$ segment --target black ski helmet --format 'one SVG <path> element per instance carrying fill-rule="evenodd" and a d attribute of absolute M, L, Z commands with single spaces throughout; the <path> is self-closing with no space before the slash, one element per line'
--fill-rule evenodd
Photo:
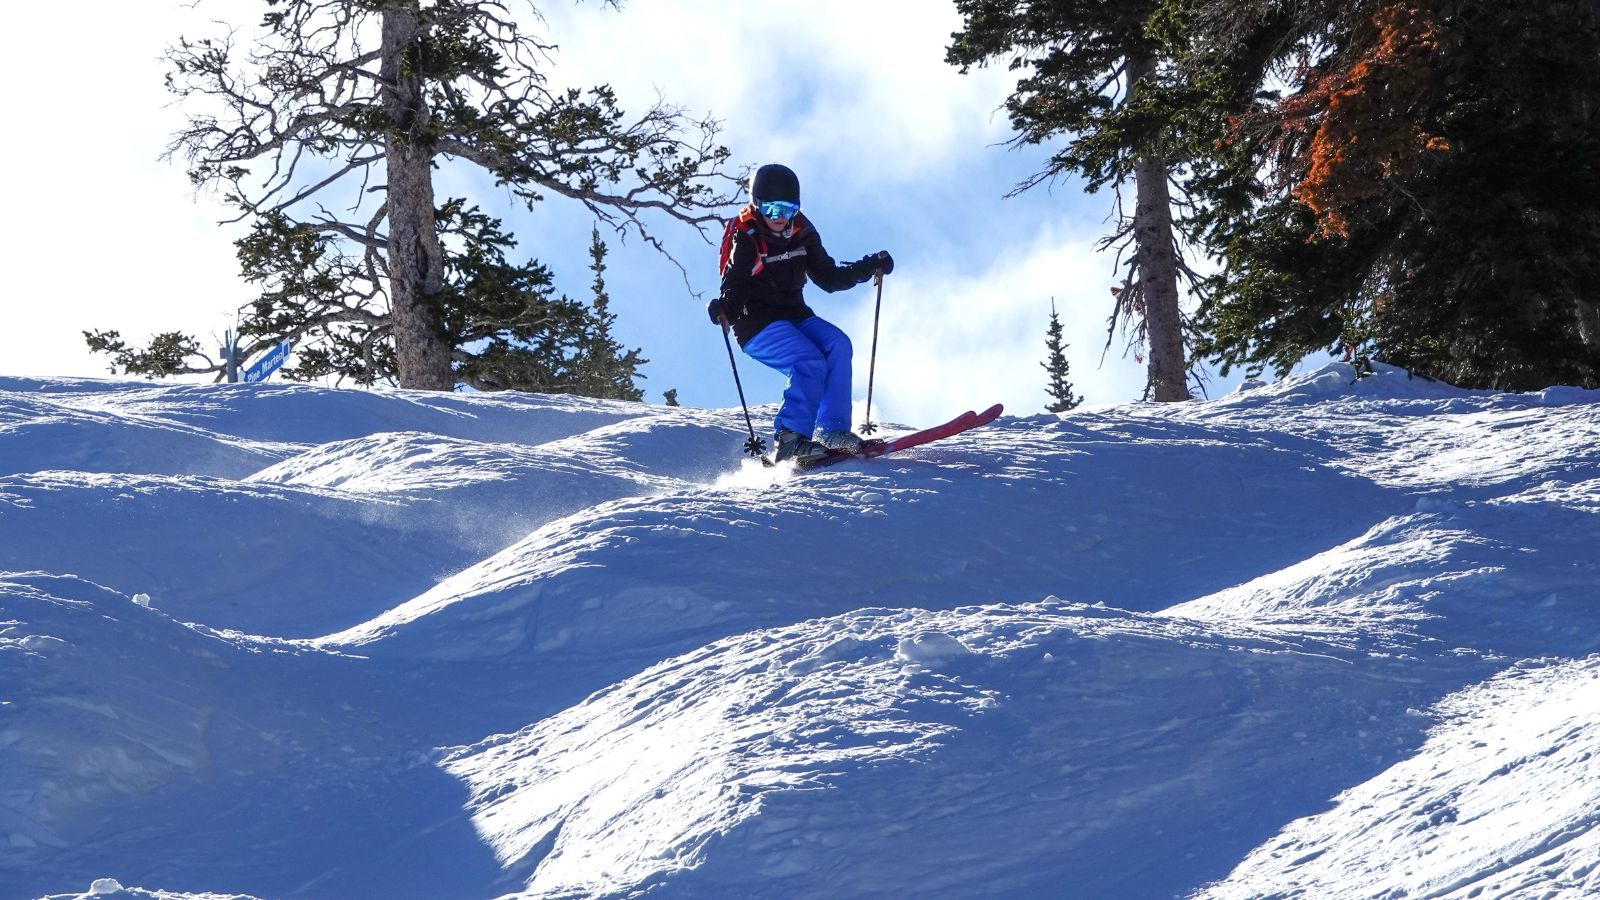
<path fill-rule="evenodd" d="M 780 164 L 772 163 L 760 167 L 751 176 L 749 186 L 751 201 L 758 204 L 763 201 L 784 201 L 800 204 L 800 189 L 797 175 L 789 168 Z"/>

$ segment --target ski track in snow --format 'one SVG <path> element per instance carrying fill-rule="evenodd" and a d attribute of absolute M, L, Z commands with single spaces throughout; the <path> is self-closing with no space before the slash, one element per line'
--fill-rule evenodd
<path fill-rule="evenodd" d="M 1362 381 L 1337 364 L 1307 376 L 1186 405 L 1133 404 L 1017 418 L 901 455 L 799 476 L 738 461 L 742 415 L 560 397 L 333 390 L 301 385 L 163 385 L 71 379 L 0 378 L 0 897 L 342 897 L 1581 897 L 1600 893 L 1600 717 L 1600 393 L 1558 388 L 1524 396 L 1460 390 L 1386 369 Z"/>

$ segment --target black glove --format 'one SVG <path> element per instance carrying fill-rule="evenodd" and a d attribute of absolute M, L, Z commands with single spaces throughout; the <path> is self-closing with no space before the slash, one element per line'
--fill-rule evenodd
<path fill-rule="evenodd" d="M 872 279 L 876 273 L 880 272 L 885 275 L 890 274 L 893 269 L 893 260 L 886 250 L 871 254 L 850 265 L 858 283 L 864 283 Z"/>
<path fill-rule="evenodd" d="M 894 268 L 894 262 L 892 257 L 888 251 L 881 251 L 867 258 L 875 261 L 875 267 L 885 275 L 891 274 Z"/>
<path fill-rule="evenodd" d="M 723 324 L 726 318 L 722 299 L 720 297 L 710 301 L 707 306 L 707 311 L 711 321 L 714 324 Z"/>

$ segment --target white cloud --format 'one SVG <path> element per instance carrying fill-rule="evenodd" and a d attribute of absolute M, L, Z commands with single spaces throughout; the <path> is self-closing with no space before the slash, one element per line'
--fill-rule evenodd
<path fill-rule="evenodd" d="M 885 281 L 873 418 L 919 425 L 941 420 L 963 410 L 1003 402 L 1011 414 L 1041 413 L 1048 401 L 1043 363 L 1051 297 L 1055 299 L 1064 331 L 1072 383 L 1091 403 L 1122 402 L 1139 397 L 1145 377 L 1142 365 L 1120 356 L 1120 341 L 1108 355 L 1102 368 L 1099 363 L 1111 301 L 1108 290 L 1113 278 L 1107 257 L 1094 251 L 1094 235 L 1046 225 L 1030 232 L 1032 239 L 993 261 L 983 272 L 964 271 L 955 267 L 891 275 Z M 839 320 L 856 339 L 857 396 L 865 396 L 872 327 L 871 298 Z"/>
<path fill-rule="evenodd" d="M 556 57 L 558 84 L 610 83 L 635 103 L 663 95 L 694 112 L 712 112 L 726 123 L 726 139 L 744 165 L 782 159 L 818 179 L 843 180 L 842 188 L 889 184 L 917 177 L 1009 135 L 1005 117 L 991 114 L 1012 83 L 1002 66 L 964 76 L 943 61 L 945 46 L 962 21 L 952 5 L 915 0 L 884 0 L 874 3 L 816 0 L 803 4 L 731 4 L 717 0 L 685 0 L 673 3 L 631 3 L 620 13 L 592 4 L 547 9 L 551 30 L 562 47 Z"/>

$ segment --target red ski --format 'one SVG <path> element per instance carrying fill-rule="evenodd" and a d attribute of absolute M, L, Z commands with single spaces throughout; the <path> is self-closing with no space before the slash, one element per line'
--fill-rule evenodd
<path fill-rule="evenodd" d="M 996 404 L 981 413 L 965 412 L 948 422 L 890 440 L 864 440 L 860 452 L 835 451 L 809 462 L 797 463 L 797 468 L 809 470 L 833 465 L 850 460 L 873 458 L 946 438 L 993 422 L 1003 411 L 1002 404 Z"/>

